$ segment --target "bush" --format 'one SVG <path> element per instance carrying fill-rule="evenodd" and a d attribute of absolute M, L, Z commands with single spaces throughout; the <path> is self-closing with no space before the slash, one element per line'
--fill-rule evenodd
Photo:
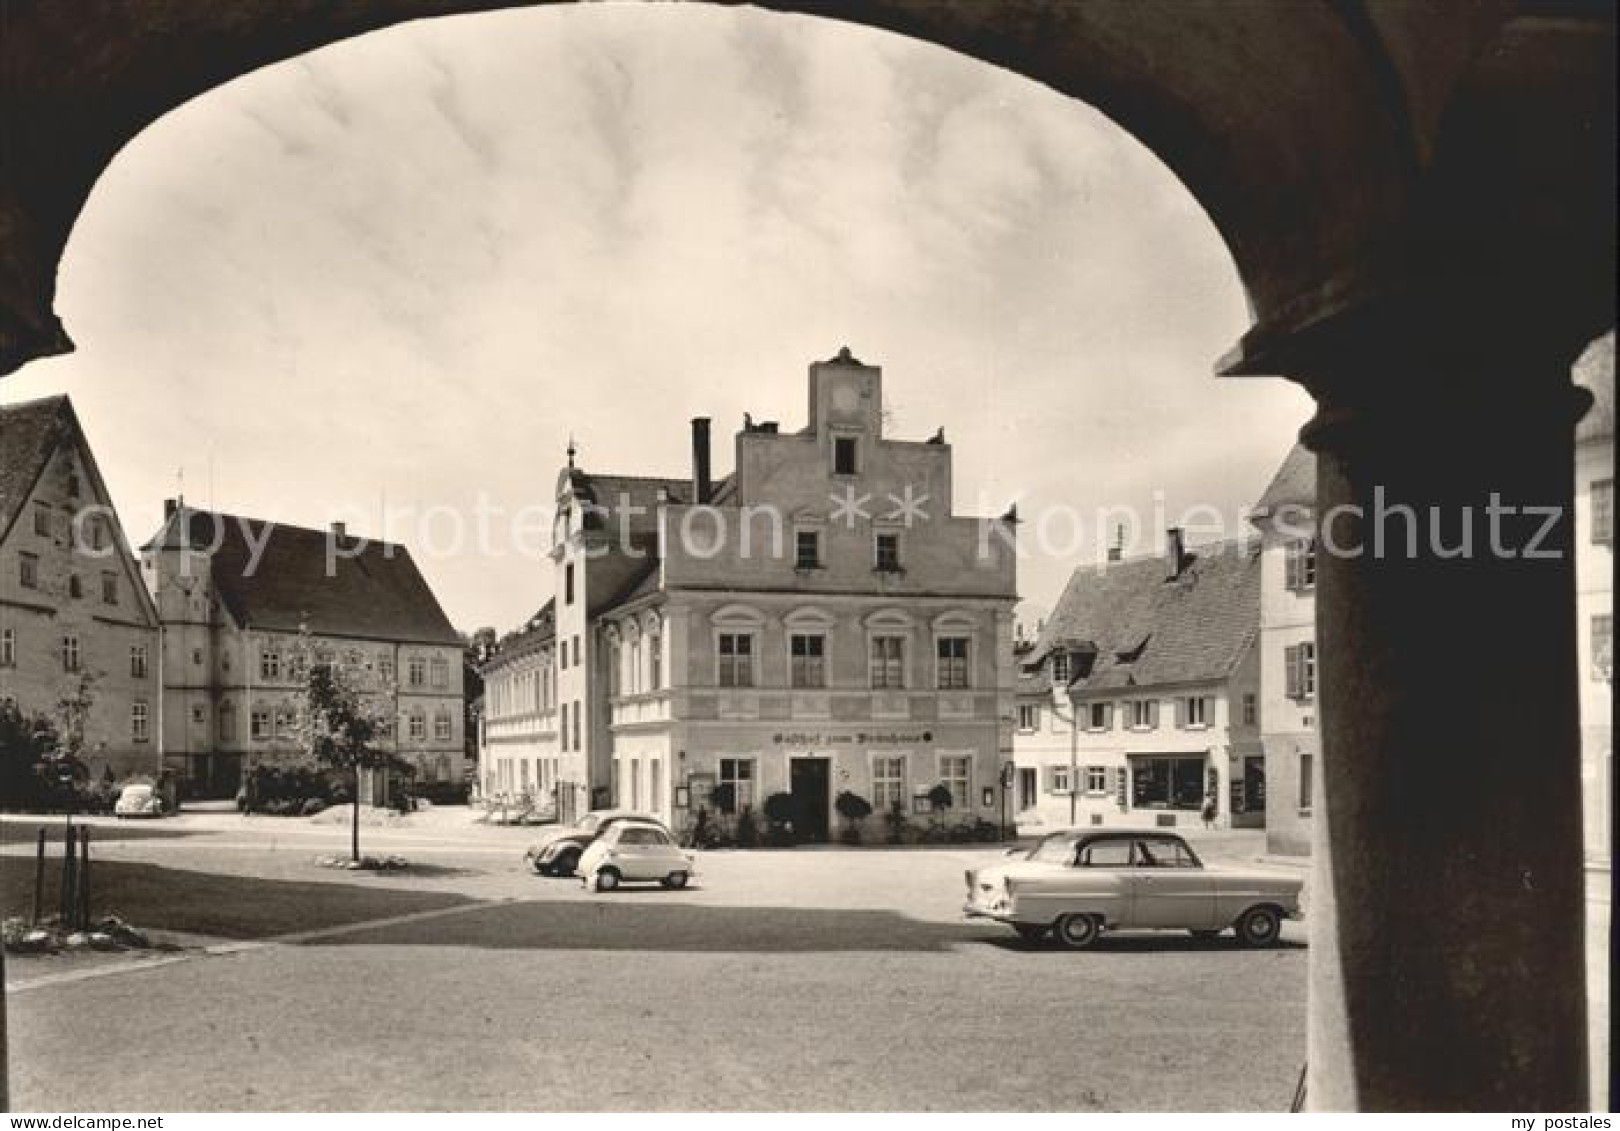
<path fill-rule="evenodd" d="M 981 818 L 976 819 L 974 827 L 974 839 L 981 842 L 994 843 L 1001 841 L 1003 837 L 1002 827 L 996 823 Z"/>
<path fill-rule="evenodd" d="M 773 847 L 788 847 L 796 843 L 796 831 L 794 825 L 798 809 L 795 799 L 789 793 L 779 792 L 771 795 L 765 800 L 764 811 L 767 823 L 767 843 Z"/>
<path fill-rule="evenodd" d="M 885 823 L 887 827 L 887 841 L 891 844 L 899 844 L 906 843 L 908 824 L 903 801 L 895 801 L 892 805 L 890 810 L 885 816 Z"/>
<path fill-rule="evenodd" d="M 862 833 L 859 825 L 855 823 L 845 823 L 841 829 L 839 835 L 840 840 L 843 844 L 851 846 L 859 846 L 862 842 Z"/>
<path fill-rule="evenodd" d="M 300 811 L 302 815 L 307 817 L 316 815 L 322 812 L 328 807 L 327 803 L 319 798 L 312 797 L 305 800 Z"/>
<path fill-rule="evenodd" d="M 710 796 L 711 802 L 718 813 L 730 816 L 736 812 L 736 795 L 735 786 L 730 783 L 722 783 L 714 788 Z"/>
<path fill-rule="evenodd" d="M 759 832 L 756 820 L 753 815 L 751 808 L 745 807 L 737 819 L 735 839 L 739 848 L 751 848 L 758 847 L 760 840 Z"/>
<path fill-rule="evenodd" d="M 927 798 L 933 811 L 937 813 L 949 811 L 953 805 L 953 797 L 949 788 L 942 784 L 937 784 L 928 791 Z"/>
<path fill-rule="evenodd" d="M 862 842 L 861 823 L 872 814 L 873 808 L 870 802 L 862 796 L 846 790 L 839 793 L 834 800 L 834 809 L 843 820 L 844 824 L 839 837 L 844 844 L 858 845 Z"/>

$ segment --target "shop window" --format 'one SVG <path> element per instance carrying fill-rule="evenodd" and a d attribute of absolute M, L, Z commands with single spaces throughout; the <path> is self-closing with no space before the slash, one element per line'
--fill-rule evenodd
<path fill-rule="evenodd" d="M 1200 756 L 1187 757 L 1131 757 L 1131 800 L 1133 808 L 1196 811 L 1201 808 L 1206 789 L 1204 759 Z"/>

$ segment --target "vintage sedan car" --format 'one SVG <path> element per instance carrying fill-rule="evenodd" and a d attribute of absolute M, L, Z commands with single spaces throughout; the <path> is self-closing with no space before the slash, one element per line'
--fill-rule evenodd
<path fill-rule="evenodd" d="M 574 875 L 584 849 L 615 822 L 633 819 L 653 824 L 668 831 L 657 818 L 629 810 L 606 809 L 588 811 L 575 824 L 548 829 L 525 853 L 525 861 L 540 875 L 565 876 Z"/>
<path fill-rule="evenodd" d="M 1008 863 L 966 872 L 968 894 L 964 915 L 1008 924 L 1028 941 L 1043 940 L 1049 933 L 1066 946 L 1077 949 L 1091 945 L 1106 929 L 1183 929 L 1198 937 L 1213 937 L 1230 927 L 1241 944 L 1258 948 L 1278 943 L 1283 918 L 1299 918 L 1302 878 L 1278 871 L 1205 866 L 1183 838 L 1163 831 L 1095 830 L 1055 832 L 1026 853 L 1014 850 Z"/>
<path fill-rule="evenodd" d="M 131 783 L 122 788 L 114 805 L 114 815 L 119 818 L 155 818 L 162 817 L 164 812 L 163 800 L 154 785 L 142 783 Z"/>
<path fill-rule="evenodd" d="M 625 882 L 657 882 L 668 888 L 677 889 L 686 887 L 696 873 L 696 854 L 681 850 L 666 828 L 654 821 L 618 820 L 610 824 L 585 850 L 579 862 L 578 870 L 586 885 L 598 891 L 612 891 Z"/>

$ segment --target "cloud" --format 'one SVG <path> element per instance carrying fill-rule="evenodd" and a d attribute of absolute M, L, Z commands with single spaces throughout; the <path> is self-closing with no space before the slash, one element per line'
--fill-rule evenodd
<path fill-rule="evenodd" d="M 1279 382 L 1216 383 L 1210 364 L 1246 328 L 1243 297 L 1228 255 L 1197 204 L 1154 157 L 1094 111 L 1041 86 L 938 48 L 837 22 L 738 9 L 654 5 L 508 11 L 406 24 L 254 73 L 171 113 L 130 145 L 97 187 L 64 258 L 59 301 L 81 350 L 8 380 L 0 398 L 72 392 L 135 539 L 153 523 L 182 463 L 194 499 L 211 476 L 221 508 L 315 524 L 336 504 L 467 504 L 483 490 L 508 508 L 549 500 L 567 434 L 578 435 L 587 466 L 631 473 L 682 473 L 689 416 L 713 415 L 722 440 L 744 411 L 794 427 L 803 416 L 805 364 L 846 344 L 886 367 L 886 388 L 910 436 L 945 425 L 956 449 L 958 495 L 1091 505 L 1212 489 L 1229 506 L 1260 490 L 1305 414 L 1303 394 Z M 423 562 L 453 619 L 465 626 L 514 623 L 546 595 L 548 562 L 472 555 Z M 1023 592 L 1052 598 L 1073 560 L 1027 563 Z"/>

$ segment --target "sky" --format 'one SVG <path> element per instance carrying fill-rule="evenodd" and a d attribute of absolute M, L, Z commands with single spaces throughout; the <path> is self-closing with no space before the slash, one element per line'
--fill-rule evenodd
<path fill-rule="evenodd" d="M 99 182 L 73 233 L 60 272 L 58 307 L 79 350 L 0 380 L 0 404 L 62 392 L 72 395 L 129 537 L 137 546 L 157 528 L 166 496 L 238 514 L 318 527 L 343 517 L 352 532 L 404 539 L 457 628 L 514 627 L 551 594 L 552 568 L 533 539 L 454 545 L 476 508 L 502 516 L 549 505 L 570 434 L 588 471 L 689 475 L 691 416 L 713 416 L 720 475 L 743 414 L 803 426 L 808 364 L 843 347 L 880 366 L 896 435 L 921 440 L 943 426 L 953 446 L 958 511 L 998 514 L 1013 500 L 1048 547 L 1020 561 L 1019 586 L 1031 621 L 1055 601 L 1069 572 L 1103 553 L 1097 509 L 1128 505 L 1143 515 L 1143 537 L 1194 504 L 1219 509 L 1234 534 L 1309 414 L 1309 397 L 1281 379 L 1215 379 L 1212 365 L 1250 325 L 1232 258 L 1197 203 L 1155 156 L 1093 109 L 1016 75 L 925 43 L 812 17 L 687 5 L 595 5 L 500 12 L 425 21 L 364 36 L 249 75 L 179 108 L 134 139 Z"/>

